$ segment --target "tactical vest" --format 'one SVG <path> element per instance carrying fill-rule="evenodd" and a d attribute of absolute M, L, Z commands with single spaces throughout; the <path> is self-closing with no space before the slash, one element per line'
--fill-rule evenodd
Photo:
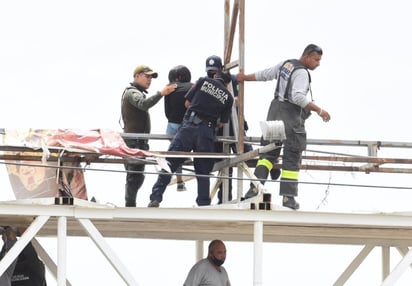
<path fill-rule="evenodd" d="M 279 72 L 277 80 L 277 83 L 275 91 L 275 98 L 277 99 L 279 96 L 279 91 L 280 81 L 283 80 L 287 81 L 287 84 L 285 90 L 285 94 L 283 95 L 284 101 L 288 101 L 289 99 L 289 95 L 291 95 L 291 79 L 294 72 L 299 69 L 304 69 L 307 71 L 309 79 L 309 88 L 310 90 L 311 77 L 309 72 L 305 66 L 298 60 L 294 59 L 289 59 L 291 60 L 286 60 L 281 66 Z"/>
<path fill-rule="evenodd" d="M 136 87 L 132 86 L 126 88 L 122 96 L 122 102 L 121 109 L 122 117 L 124 125 L 124 132 L 129 133 L 150 133 L 150 119 L 148 111 L 144 111 L 139 109 L 134 106 L 127 100 L 125 100 L 124 96 L 127 91 L 131 89 L 139 90 Z"/>

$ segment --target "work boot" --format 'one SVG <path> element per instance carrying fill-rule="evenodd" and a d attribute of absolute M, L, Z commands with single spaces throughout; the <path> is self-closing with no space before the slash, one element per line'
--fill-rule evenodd
<path fill-rule="evenodd" d="M 258 194 L 258 190 L 253 186 L 250 186 L 250 188 L 245 195 L 245 199 L 248 199 L 254 197 Z"/>
<path fill-rule="evenodd" d="M 283 196 L 283 200 L 282 205 L 285 207 L 290 208 L 294 210 L 298 210 L 300 206 L 298 202 L 294 199 L 296 198 L 292 196 Z"/>
<path fill-rule="evenodd" d="M 185 183 L 183 182 L 178 182 L 177 185 L 177 191 L 180 192 L 185 191 L 187 190 L 185 186 Z"/>
<path fill-rule="evenodd" d="M 148 205 L 148 207 L 158 208 L 160 205 L 160 203 L 156 200 L 152 200 Z"/>

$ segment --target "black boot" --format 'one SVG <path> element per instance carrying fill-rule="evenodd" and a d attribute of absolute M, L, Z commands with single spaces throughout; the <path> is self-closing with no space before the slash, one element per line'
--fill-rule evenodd
<path fill-rule="evenodd" d="M 264 184 L 266 179 L 267 179 L 269 172 L 269 171 L 266 166 L 260 165 L 255 168 L 254 175 L 259 179 L 265 179 L 260 182 L 263 184 Z M 248 191 L 245 195 L 245 199 L 251 198 L 257 195 L 258 194 L 258 190 L 257 189 L 253 183 L 251 183 Z"/>
<path fill-rule="evenodd" d="M 285 207 L 290 208 L 294 210 L 298 210 L 300 206 L 298 202 L 296 201 L 294 196 L 283 196 L 283 200 L 282 205 Z"/>
<path fill-rule="evenodd" d="M 252 183 L 244 198 L 247 199 L 251 198 L 257 195 L 258 194 L 258 190 L 255 188 L 253 184 Z"/>

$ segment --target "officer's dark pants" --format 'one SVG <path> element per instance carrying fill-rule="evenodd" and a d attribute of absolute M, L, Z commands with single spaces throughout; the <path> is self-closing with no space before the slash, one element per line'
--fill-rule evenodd
<path fill-rule="evenodd" d="M 127 171 L 125 189 L 125 207 L 136 207 L 136 201 L 137 193 L 140 188 L 143 184 L 145 177 L 144 172 L 145 168 L 145 164 L 129 164 L 127 163 L 123 165 Z M 131 148 L 135 148 L 143 150 L 148 150 L 149 146 L 145 140 L 125 139 L 126 145 Z"/>
<path fill-rule="evenodd" d="M 168 151 L 180 151 L 189 152 L 193 150 L 195 152 L 214 152 L 214 146 L 215 132 L 213 126 L 208 126 L 206 123 L 202 122 L 197 125 L 184 120 L 181 127 L 173 139 L 169 147 Z M 199 206 L 210 205 L 211 201 L 209 192 L 210 186 L 210 180 L 209 176 L 214 164 L 214 159 L 206 158 L 194 158 L 194 166 L 197 177 L 198 193 L 196 202 Z M 161 202 L 163 198 L 163 194 L 171 179 L 171 174 L 175 172 L 178 167 L 187 159 L 183 158 L 169 158 L 170 168 L 172 173 L 166 173 L 159 175 L 157 180 L 152 189 L 152 194 L 149 196 L 151 201 L 155 200 Z"/>

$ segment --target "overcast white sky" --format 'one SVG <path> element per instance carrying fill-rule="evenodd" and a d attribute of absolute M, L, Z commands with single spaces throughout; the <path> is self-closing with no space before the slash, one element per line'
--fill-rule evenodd
<path fill-rule="evenodd" d="M 166 83 L 169 69 L 182 63 L 191 69 L 194 80 L 204 75 L 204 60 L 211 54 L 223 55 L 223 0 L 197 1 L 190 0 L 160 1 L 121 0 L 115 1 L 49 1 L 16 0 L 0 2 L 0 91 L 1 97 L 0 128 L 106 128 L 120 131 L 118 123 L 121 93 L 132 79 L 132 71 L 138 64 L 146 64 L 160 73 L 148 92 L 152 94 Z M 245 68 L 247 74 L 268 67 L 288 58 L 298 58 L 306 44 L 315 43 L 324 49 L 321 66 L 312 73 L 312 88 L 315 102 L 331 114 L 332 120 L 326 124 L 315 115 L 307 121 L 308 138 L 315 139 L 368 140 L 412 142 L 410 130 L 410 68 L 412 64 L 410 30 L 412 26 L 410 1 L 304 0 L 277 1 L 273 0 L 246 1 Z M 331 285 L 361 248 L 338 246 L 278 245 L 265 245 L 268 261 L 264 269 L 264 285 L 298 285 L 312 281 L 311 285 Z M 113 245 L 135 274 L 140 285 L 181 285 L 193 261 L 194 244 L 183 242 L 154 242 L 113 240 Z M 375 189 L 346 189 L 331 187 L 327 203 L 320 209 L 328 211 L 402 211 L 411 209 L 407 190 L 399 192 Z M 249 136 L 260 136 L 259 121 L 265 119 L 268 106 L 273 96 L 275 82 L 261 83 L 246 83 L 245 115 L 250 127 Z M 67 271 L 73 285 L 123 285 L 118 276 L 112 276 L 108 265 L 102 264 L 97 272 L 91 269 L 96 266 L 73 255 Z M 234 285 L 252 285 L 252 244 L 228 243 L 228 258 L 225 264 Z M 86 172 L 90 194 L 103 201 L 123 205 L 124 175 Z M 303 172 L 300 180 L 342 182 L 409 186 L 405 176 L 342 174 Z M 315 210 L 325 196 L 325 187 L 301 186 L 299 199 L 303 210 Z M 380 265 L 371 260 L 371 267 L 360 270 L 346 285 L 379 285 Z M 170 190 L 161 206 L 186 206 L 194 203 L 194 190 L 183 194 Z M 152 133 L 164 133 L 166 125 L 162 101 L 151 110 L 153 123 Z M 138 196 L 138 206 L 147 206 L 154 177 L 149 176 Z M 2 186 L 1 200 L 13 198 L 10 188 Z M 151 141 L 152 150 L 165 150 L 166 142 Z M 412 278 L 405 273 L 398 285 L 410 285 Z M 302 257 L 319 256 L 317 265 Z M 271 183 L 267 185 L 277 195 L 277 183 Z M 68 248 L 91 243 L 85 240 L 79 245 L 77 240 Z M 54 239 L 46 244 L 51 248 L 56 247 Z M 7 179 L 1 166 L 2 183 Z M 338 151 L 351 154 L 350 148 Z M 89 277 L 84 271 L 90 267 Z M 410 152 L 400 155 L 411 157 Z M 234 60 L 238 57 L 235 49 Z"/>

